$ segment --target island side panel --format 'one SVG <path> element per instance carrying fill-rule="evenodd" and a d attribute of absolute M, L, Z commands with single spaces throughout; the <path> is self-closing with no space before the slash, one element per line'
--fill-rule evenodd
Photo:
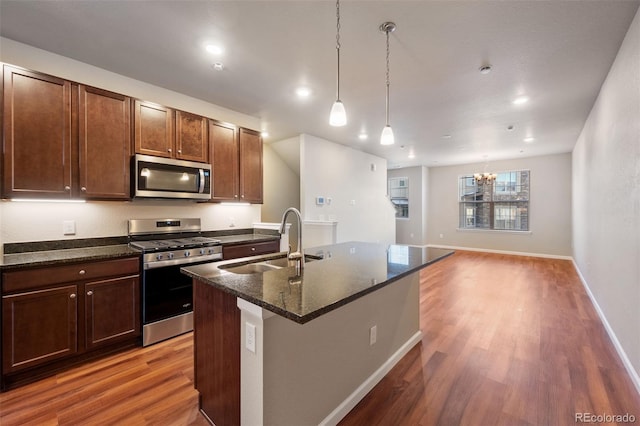
<path fill-rule="evenodd" d="M 215 425 L 240 425 L 240 313 L 236 303 L 236 297 L 222 291 L 210 285 L 194 279 L 194 348 L 195 386 L 200 395 L 200 409 Z"/>
<path fill-rule="evenodd" d="M 363 383 L 370 382 L 379 368 L 390 363 L 396 353 L 408 343 L 415 342 L 419 332 L 419 274 L 415 273 L 302 325 L 276 315 L 260 320 L 253 316 L 253 320 L 258 322 L 259 344 L 257 354 L 245 353 L 246 349 L 242 347 L 243 371 L 261 372 L 263 380 L 257 380 L 253 375 L 254 384 L 262 388 L 262 401 L 258 392 L 252 392 L 258 400 L 244 401 L 248 394 L 243 393 L 242 403 L 262 408 L 262 422 L 252 416 L 243 417 L 243 423 L 251 417 L 252 421 L 267 425 L 302 424 L 318 424 L 324 420 L 334 421 L 326 418 L 335 410 L 340 411 L 341 403 L 348 411 L 365 393 L 354 398 L 354 394 Z M 370 328 L 377 325 L 377 343 L 370 345 Z M 252 369 L 244 361 L 256 363 L 262 357 L 262 366 Z M 252 318 L 242 310 L 243 319 Z"/>

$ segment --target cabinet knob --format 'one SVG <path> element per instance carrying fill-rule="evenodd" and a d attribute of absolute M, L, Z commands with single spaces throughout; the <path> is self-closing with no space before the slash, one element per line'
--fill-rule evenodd
<path fill-rule="evenodd" d="M 81 275 L 83 275 L 87 272 L 84 270 L 80 270 L 79 273 Z"/>
<path fill-rule="evenodd" d="M 238 198 L 238 195 L 236 194 L 235 193 L 234 198 Z"/>
<path fill-rule="evenodd" d="M 74 293 L 70 294 L 70 299 L 75 299 L 76 298 L 76 294 L 72 294 Z"/>
<path fill-rule="evenodd" d="M 71 188 L 70 186 L 65 186 L 64 190 L 68 192 L 72 189 Z"/>
<path fill-rule="evenodd" d="M 251 247 L 251 251 L 255 251 L 257 249 L 255 247 Z"/>
<path fill-rule="evenodd" d="M 241 198 L 245 198 L 245 197 L 244 193 L 241 197 Z"/>
<path fill-rule="evenodd" d="M 81 187 L 81 191 L 84 192 L 88 191 L 87 190 L 86 187 Z"/>
<path fill-rule="evenodd" d="M 87 296 L 92 296 L 93 295 L 93 291 L 88 291 L 87 294 Z"/>
<path fill-rule="evenodd" d="M 170 148 L 166 151 L 170 153 L 172 152 L 172 149 Z"/>
<path fill-rule="evenodd" d="M 178 150 L 178 153 L 181 154 L 182 152 L 182 150 Z"/>

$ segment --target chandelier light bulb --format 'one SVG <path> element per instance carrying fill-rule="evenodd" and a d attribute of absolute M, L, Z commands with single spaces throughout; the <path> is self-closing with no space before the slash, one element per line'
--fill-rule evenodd
<path fill-rule="evenodd" d="M 333 104 L 331 109 L 329 122 L 331 126 L 339 127 L 347 124 L 347 120 L 345 108 L 343 104 L 340 100 L 336 100 Z"/>
<path fill-rule="evenodd" d="M 393 145 L 395 141 L 394 139 L 394 135 L 392 129 L 390 125 L 386 125 L 383 129 L 381 136 L 380 143 L 382 145 Z"/>

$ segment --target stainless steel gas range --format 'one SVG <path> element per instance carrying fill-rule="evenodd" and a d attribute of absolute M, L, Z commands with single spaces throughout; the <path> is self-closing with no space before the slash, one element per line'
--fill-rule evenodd
<path fill-rule="evenodd" d="M 143 347 L 189 331 L 193 330 L 193 295 L 191 278 L 180 273 L 181 266 L 222 260 L 222 247 L 219 240 L 201 236 L 201 222 L 199 218 L 187 218 L 185 219 L 133 219 L 128 221 L 128 231 L 130 246 L 142 251 L 142 299 Z"/>

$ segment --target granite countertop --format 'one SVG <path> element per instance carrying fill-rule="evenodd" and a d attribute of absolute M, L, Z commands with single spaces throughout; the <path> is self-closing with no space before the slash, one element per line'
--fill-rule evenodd
<path fill-rule="evenodd" d="M 223 245 L 227 245 L 258 242 L 267 241 L 280 240 L 280 235 L 261 234 L 255 233 L 253 234 L 247 234 L 225 235 L 221 236 L 219 235 L 215 235 L 212 237 L 220 240 Z"/>
<path fill-rule="evenodd" d="M 307 262 L 300 276 L 296 275 L 295 267 L 272 269 L 262 273 L 246 274 L 235 274 L 224 270 L 224 265 L 245 263 L 284 257 L 286 253 L 280 253 L 199 265 L 183 267 L 181 271 L 191 277 L 209 284 L 263 308 L 301 324 L 309 321 L 419 270 L 453 253 L 451 250 L 393 245 L 389 246 L 371 243 L 349 242 L 304 250 L 306 255 L 316 256 L 323 259 Z"/>
<path fill-rule="evenodd" d="M 0 265 L 0 269 L 4 270 L 28 267 L 47 266 L 85 261 L 105 260 L 109 259 L 141 255 L 140 251 L 132 248 L 125 244 L 65 249 L 60 249 L 36 251 L 11 254 L 5 254 L 2 258 Z"/>

